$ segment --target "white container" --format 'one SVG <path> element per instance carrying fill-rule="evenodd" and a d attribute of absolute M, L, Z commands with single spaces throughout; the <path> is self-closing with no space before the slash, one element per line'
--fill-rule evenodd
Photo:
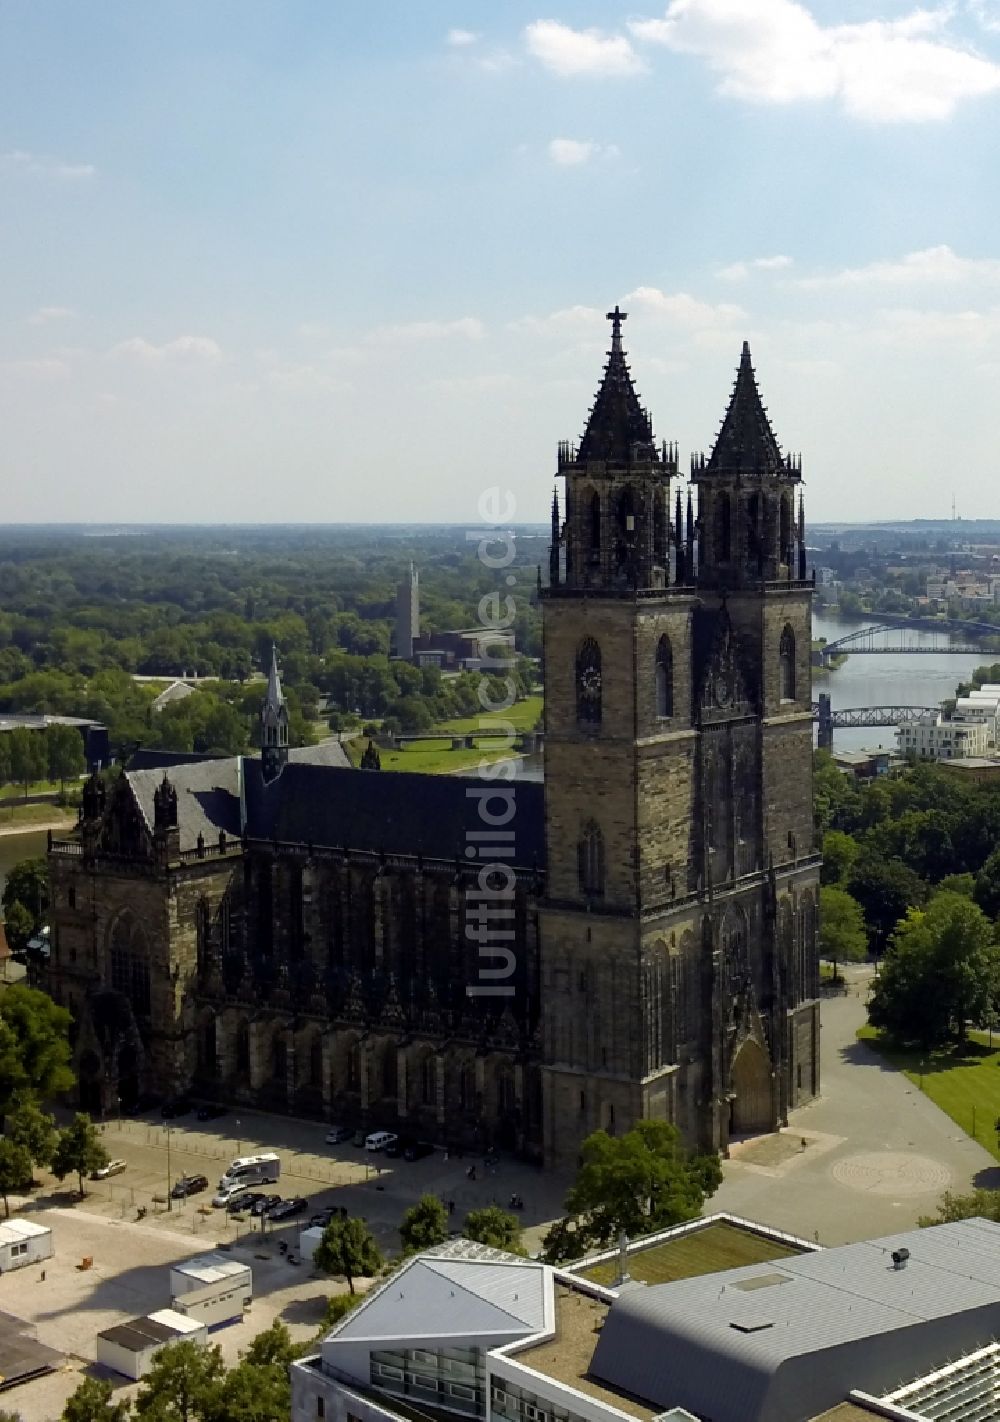
<path fill-rule="evenodd" d="M 202 1344 L 207 1342 L 207 1327 L 169 1308 L 108 1329 L 97 1335 L 96 1346 L 97 1362 L 133 1380 L 137 1380 L 150 1371 L 157 1353 L 163 1346 L 183 1339 Z"/>
<path fill-rule="evenodd" d="M 252 1272 L 250 1267 L 220 1252 L 191 1259 L 172 1266 L 170 1272 L 171 1307 L 197 1322 L 212 1328 L 241 1317 L 252 1301 Z"/>
<path fill-rule="evenodd" d="M 299 1253 L 302 1260 L 311 1262 L 324 1233 L 324 1228 L 315 1226 L 311 1226 L 301 1231 L 299 1237 Z"/>
<path fill-rule="evenodd" d="M 0 1223 L 0 1274 L 50 1258 L 53 1252 L 51 1229 L 29 1220 L 12 1219 Z"/>

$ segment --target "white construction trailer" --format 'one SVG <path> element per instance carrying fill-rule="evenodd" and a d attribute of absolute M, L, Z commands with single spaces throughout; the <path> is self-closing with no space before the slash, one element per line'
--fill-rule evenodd
<path fill-rule="evenodd" d="M 137 1380 L 149 1372 L 157 1353 L 164 1345 L 184 1339 L 201 1344 L 207 1343 L 207 1327 L 171 1309 L 165 1309 L 107 1329 L 97 1335 L 96 1346 L 97 1362 L 133 1380 Z"/>
<path fill-rule="evenodd" d="M 312 1262 L 314 1254 L 324 1234 L 324 1228 L 312 1226 L 301 1231 L 299 1237 L 299 1253 L 303 1261 Z"/>
<path fill-rule="evenodd" d="M 244 1311 L 252 1303 L 252 1272 L 250 1267 L 221 1253 L 191 1259 L 172 1266 L 170 1272 L 171 1308 L 211 1329 L 241 1319 Z"/>
<path fill-rule="evenodd" d="M 29 1220 L 13 1219 L 0 1222 L 0 1274 L 51 1258 L 53 1251 L 51 1228 Z"/>

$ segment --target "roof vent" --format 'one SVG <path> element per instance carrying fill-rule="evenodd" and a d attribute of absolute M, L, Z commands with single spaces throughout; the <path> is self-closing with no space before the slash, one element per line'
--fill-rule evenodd
<path fill-rule="evenodd" d="M 910 1257 L 910 1252 L 908 1248 L 904 1247 L 893 1251 L 891 1256 L 894 1269 L 898 1271 L 904 1269 Z"/>
<path fill-rule="evenodd" d="M 746 1334 L 750 1334 L 772 1328 L 774 1324 L 773 1320 L 769 1319 L 756 1319 L 757 1320 L 734 1321 L 730 1321 L 730 1327 L 737 1331 Z"/>

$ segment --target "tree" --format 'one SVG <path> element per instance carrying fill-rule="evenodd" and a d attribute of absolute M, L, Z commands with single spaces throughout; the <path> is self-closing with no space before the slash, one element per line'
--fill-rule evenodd
<path fill-rule="evenodd" d="M 959 895 L 943 893 L 935 897 L 925 910 L 911 909 L 895 932 L 869 1006 L 869 1021 L 896 1040 L 914 1042 L 926 1049 L 950 1040 L 964 1041 L 968 1022 L 983 1024 L 991 1011 L 1000 981 L 1000 952 L 994 943 L 991 925 L 978 906 Z"/>
<path fill-rule="evenodd" d="M 832 962 L 836 982 L 838 962 L 861 962 L 867 954 L 867 939 L 861 910 L 855 899 L 845 890 L 834 887 L 820 887 L 820 952 L 822 957 Z"/>
<path fill-rule="evenodd" d="M 859 845 L 852 836 L 840 830 L 830 829 L 824 835 L 822 845 L 821 883 L 827 885 L 844 885 L 859 854 Z"/>
<path fill-rule="evenodd" d="M 494 1205 L 468 1212 L 463 1228 L 464 1237 L 484 1245 L 516 1254 L 525 1254 L 521 1241 L 521 1225 L 518 1216 Z"/>
<path fill-rule="evenodd" d="M 135 1400 L 135 1413 L 151 1422 L 209 1422 L 218 1416 L 218 1407 L 225 1371 L 218 1345 L 207 1346 L 183 1340 L 166 1346 L 159 1350 Z"/>
<path fill-rule="evenodd" d="M 71 1173 L 77 1173 L 80 1197 L 85 1196 L 84 1175 L 92 1173 L 107 1164 L 109 1157 L 88 1114 L 78 1113 L 71 1124 L 58 1132 L 52 1159 L 52 1169 L 57 1179 L 61 1180 Z"/>
<path fill-rule="evenodd" d="M 885 860 L 872 852 L 858 858 L 845 888 L 861 906 L 872 948 L 877 954 L 882 952 L 897 924 L 911 908 L 922 904 L 926 897 L 926 886 L 915 872 L 899 860 Z"/>
<path fill-rule="evenodd" d="M 9 738 L 11 778 L 23 786 L 26 799 L 30 784 L 45 778 L 48 767 L 48 760 L 44 732 L 32 731 L 22 727 L 17 727 L 6 733 Z"/>
<path fill-rule="evenodd" d="M 72 1055 L 69 1039 L 71 1016 L 67 1010 L 56 1005 L 48 994 L 20 984 L 13 984 L 0 997 L 0 1113 L 5 1113 L 20 1094 L 30 1091 L 45 1099 L 71 1088 L 76 1080 L 70 1066 Z"/>
<path fill-rule="evenodd" d="M 404 1253 L 410 1254 L 443 1243 L 448 1237 L 448 1217 L 446 1209 L 439 1198 L 425 1193 L 418 1202 L 406 1211 L 401 1222 L 399 1231 Z"/>
<path fill-rule="evenodd" d="M 8 1197 L 10 1193 L 23 1191 L 30 1187 L 32 1175 L 32 1162 L 28 1151 L 21 1145 L 4 1136 L 0 1140 L 0 1197 L 4 1201 L 5 1217 L 9 1218 L 10 1212 Z"/>
<path fill-rule="evenodd" d="M 349 1293 L 330 1296 L 327 1300 L 318 1336 L 322 1338 L 331 1330 L 350 1312 L 356 1307 L 361 1300 L 360 1296 Z"/>
<path fill-rule="evenodd" d="M 14 901 L 6 911 L 3 925 L 7 944 L 13 953 L 23 954 L 36 931 L 36 926 L 28 909 L 19 901 Z"/>
<path fill-rule="evenodd" d="M 48 777 L 52 780 L 58 780 L 63 791 L 67 779 L 77 779 L 87 770 L 82 737 L 74 726 L 57 723 L 47 727 L 45 733 Z"/>
<path fill-rule="evenodd" d="M 7 1138 L 26 1150 L 32 1163 L 36 1165 L 50 1165 L 56 1146 L 55 1117 L 41 1110 L 35 1099 L 29 1095 L 18 1096 L 17 1102 L 5 1121 L 5 1133 Z"/>
<path fill-rule="evenodd" d="M 644 1119 L 622 1137 L 612 1137 L 602 1130 L 589 1136 L 582 1145 L 582 1165 L 565 1202 L 568 1222 L 554 1227 L 545 1241 L 547 1250 L 551 1242 L 572 1240 L 575 1253 L 616 1240 L 622 1232 L 633 1238 L 697 1217 L 706 1197 L 714 1193 L 721 1181 L 721 1169 L 717 1154 L 699 1155 L 686 1150 L 676 1125 Z"/>
<path fill-rule="evenodd" d="M 107 1379 L 87 1377 L 80 1384 L 67 1401 L 61 1415 L 61 1422 L 125 1422 L 129 1416 L 130 1408 L 128 1400 L 114 1402 L 112 1385 Z"/>
<path fill-rule="evenodd" d="M 1000 848 L 993 850 L 986 859 L 976 876 L 973 894 L 975 901 L 988 917 L 995 920 L 1000 916 Z"/>
<path fill-rule="evenodd" d="M 921 1216 L 918 1221 L 919 1226 L 924 1227 L 978 1217 L 1000 1222 L 1000 1191 L 985 1189 L 978 1189 L 966 1194 L 956 1194 L 950 1191 L 945 1192 L 937 1207 L 938 1211 L 937 1216 Z"/>
<path fill-rule="evenodd" d="M 354 1280 L 360 1276 L 373 1277 L 383 1266 L 383 1257 L 374 1238 L 364 1221 L 358 1218 L 335 1216 L 326 1227 L 313 1258 L 314 1266 L 326 1273 L 345 1277 L 351 1293 L 355 1293 Z"/>
<path fill-rule="evenodd" d="M 46 860 L 42 857 L 18 861 L 10 870 L 4 888 L 2 899 L 6 923 L 8 941 L 13 949 L 21 949 L 27 941 L 45 922 L 49 906 L 48 877 Z M 17 905 L 22 911 L 17 920 L 18 926 L 16 930 L 12 927 L 12 913 Z M 22 924 L 28 925 L 23 944 L 14 940 L 22 933 Z"/>
<path fill-rule="evenodd" d="M 255 1337 L 237 1365 L 227 1373 L 212 1405 L 215 1422 L 245 1422 L 287 1422 L 291 1409 L 290 1365 L 303 1349 L 293 1343 L 287 1328 L 280 1320 L 275 1320 L 269 1328 Z"/>

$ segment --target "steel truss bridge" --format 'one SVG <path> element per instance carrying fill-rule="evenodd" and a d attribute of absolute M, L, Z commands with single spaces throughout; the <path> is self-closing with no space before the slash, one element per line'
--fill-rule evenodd
<path fill-rule="evenodd" d="M 813 715 L 818 724 L 818 746 L 827 750 L 832 746 L 834 729 L 890 727 L 917 722 L 929 714 L 935 714 L 941 709 L 937 706 L 926 706 L 907 704 L 890 704 L 862 707 L 832 709 L 829 694 L 822 693 L 818 702 L 813 703 Z"/>
<path fill-rule="evenodd" d="M 1000 627 L 989 627 L 987 631 L 972 630 L 968 624 L 950 623 L 943 629 L 919 628 L 894 624 L 871 625 L 855 631 L 824 645 L 820 650 L 824 663 L 841 654 L 859 655 L 874 654 L 936 655 L 949 654 L 980 655 L 984 650 L 981 642 L 971 639 L 991 635 L 1000 637 Z"/>

